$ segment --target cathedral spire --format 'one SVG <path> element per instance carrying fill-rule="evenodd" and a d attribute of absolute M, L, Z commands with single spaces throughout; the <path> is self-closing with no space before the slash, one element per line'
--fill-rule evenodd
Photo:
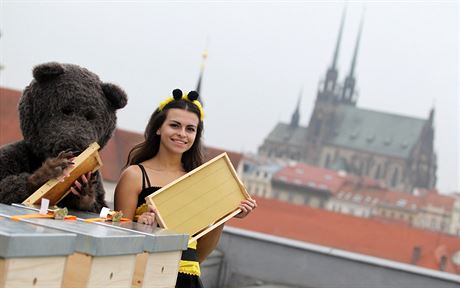
<path fill-rule="evenodd" d="M 295 108 L 294 112 L 291 117 L 291 121 L 290 126 L 293 127 L 297 127 L 299 126 L 300 116 L 300 105 L 303 92 L 303 91 L 301 88 L 299 95 L 296 108 Z"/>
<path fill-rule="evenodd" d="M 198 80 L 195 91 L 198 92 L 199 96 L 198 100 L 200 101 L 203 106 L 203 103 L 201 95 L 201 87 L 203 75 L 204 74 L 205 64 L 207 59 L 208 53 L 206 48 L 203 52 L 202 57 L 202 61 L 200 69 L 200 72 Z"/>
<path fill-rule="evenodd" d="M 431 127 L 434 127 L 434 121 L 435 109 L 433 106 L 430 110 L 429 115 L 428 121 L 429 121 Z"/>
<path fill-rule="evenodd" d="M 359 30 L 355 46 L 354 54 L 353 55 L 352 64 L 350 69 L 349 76 L 354 76 L 354 71 L 356 66 L 357 56 L 361 38 L 363 25 L 364 21 L 364 11 L 360 22 Z"/>
<path fill-rule="evenodd" d="M 342 14 L 341 22 L 339 30 L 339 32 L 337 40 L 332 63 L 328 70 L 327 70 L 325 83 L 324 90 L 329 91 L 334 91 L 337 80 L 338 74 L 337 68 L 337 64 L 340 47 L 343 30 L 345 20 L 346 12 L 346 7 L 344 7 Z"/>
<path fill-rule="evenodd" d="M 356 104 L 356 99 L 353 99 L 356 81 L 355 76 L 355 71 L 358 53 L 364 20 L 364 10 L 363 13 L 361 17 L 359 29 L 355 46 L 354 52 L 350 69 L 349 73 L 346 77 L 344 85 L 342 92 L 342 100 L 346 103 Z"/>
<path fill-rule="evenodd" d="M 343 32 L 344 23 L 346 14 L 346 6 L 342 12 L 341 24 L 339 30 L 339 32 L 337 40 L 332 63 L 331 68 L 332 69 L 336 70 L 337 66 L 338 55 L 339 53 L 341 41 L 342 36 Z"/>

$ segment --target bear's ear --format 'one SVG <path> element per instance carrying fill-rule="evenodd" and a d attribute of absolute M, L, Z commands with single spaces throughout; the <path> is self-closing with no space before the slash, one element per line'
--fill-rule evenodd
<path fill-rule="evenodd" d="M 124 107 L 127 103 L 127 96 L 125 92 L 119 87 L 116 85 L 109 83 L 102 83 L 102 89 L 106 98 L 108 99 L 110 103 L 115 109 L 119 109 Z"/>
<path fill-rule="evenodd" d="M 59 75 L 64 73 L 65 69 L 62 65 L 56 62 L 48 62 L 50 63 L 46 63 L 35 66 L 33 70 L 33 77 L 39 82 L 47 80 L 55 77 Z"/>

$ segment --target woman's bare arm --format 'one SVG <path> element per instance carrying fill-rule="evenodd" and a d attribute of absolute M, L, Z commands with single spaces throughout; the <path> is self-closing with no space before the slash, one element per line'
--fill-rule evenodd
<path fill-rule="evenodd" d="M 203 262 L 216 247 L 221 236 L 224 225 L 224 223 L 203 236 L 198 240 L 197 250 L 199 262 Z M 241 213 L 238 214 L 234 217 L 239 218 L 243 218 L 250 214 L 257 206 L 257 202 L 253 199 L 246 199 L 248 200 L 243 200 L 240 204 L 239 208 L 241 209 Z"/>
<path fill-rule="evenodd" d="M 122 211 L 125 218 L 133 219 L 134 217 L 137 206 L 137 202 L 138 196 L 142 188 L 142 175 L 140 169 L 136 166 L 128 166 L 122 173 L 115 189 L 114 198 L 114 209 L 118 211 Z"/>
<path fill-rule="evenodd" d="M 225 224 L 222 224 L 198 239 L 197 248 L 198 259 L 200 263 L 203 262 L 216 247 L 221 236 L 224 225 Z"/>

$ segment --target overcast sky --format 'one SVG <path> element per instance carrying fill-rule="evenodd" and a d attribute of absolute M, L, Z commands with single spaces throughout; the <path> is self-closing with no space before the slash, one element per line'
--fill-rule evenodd
<path fill-rule="evenodd" d="M 318 86 L 331 62 L 344 5 L 343 1 L 202 1 L 21 1 L 1 0 L 0 5 L 0 63 L 6 67 L 0 73 L 0 85 L 12 88 L 23 89 L 31 80 L 32 67 L 43 62 L 54 61 L 78 64 L 98 74 L 104 81 L 116 83 L 127 91 L 129 99 L 127 107 L 120 111 L 118 124 L 120 128 L 142 133 L 153 108 L 175 88 L 194 90 L 198 77 L 204 49 L 209 52 L 201 91 L 205 107 L 205 144 L 240 152 L 256 152 L 263 139 L 279 121 L 288 122 L 294 110 L 300 91 L 304 90 L 301 105 L 301 125 L 307 126 Z M 364 26 L 356 71 L 359 107 L 427 119 L 431 108 L 435 107 L 435 147 L 438 154 L 438 186 L 443 193 L 460 191 L 459 119 L 458 36 L 458 4 L 453 1 L 377 1 L 348 1 L 345 26 L 338 64 L 340 82 L 348 72 L 357 35 L 360 18 L 365 10 Z"/>

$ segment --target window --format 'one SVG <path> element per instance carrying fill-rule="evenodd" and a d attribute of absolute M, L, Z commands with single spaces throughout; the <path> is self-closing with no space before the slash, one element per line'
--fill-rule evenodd
<path fill-rule="evenodd" d="M 396 167 L 393 172 L 393 173 L 391 181 L 391 185 L 392 187 L 396 187 L 399 181 L 399 169 Z"/>
<path fill-rule="evenodd" d="M 447 260 L 447 258 L 444 254 L 441 258 L 439 266 L 439 270 L 441 271 L 445 271 L 448 258 Z"/>
<path fill-rule="evenodd" d="M 329 168 L 330 162 L 330 156 L 328 153 L 326 156 L 325 164 L 324 162 L 324 167 Z"/>
<path fill-rule="evenodd" d="M 375 179 L 380 179 L 381 175 L 381 166 L 382 165 L 378 164 L 375 174 Z"/>
<path fill-rule="evenodd" d="M 407 202 L 407 200 L 403 199 L 399 199 L 396 204 L 397 206 L 402 207 L 406 206 Z"/>
<path fill-rule="evenodd" d="M 287 177 L 283 176 L 279 176 L 278 178 L 280 181 L 287 182 L 288 181 Z"/>
<path fill-rule="evenodd" d="M 296 168 L 295 171 L 296 173 L 301 175 L 304 174 L 304 170 L 300 168 Z"/>
<path fill-rule="evenodd" d="M 314 134 L 315 136 L 319 136 L 321 129 L 321 120 L 317 120 L 316 122 L 315 120 L 314 129 Z"/>

